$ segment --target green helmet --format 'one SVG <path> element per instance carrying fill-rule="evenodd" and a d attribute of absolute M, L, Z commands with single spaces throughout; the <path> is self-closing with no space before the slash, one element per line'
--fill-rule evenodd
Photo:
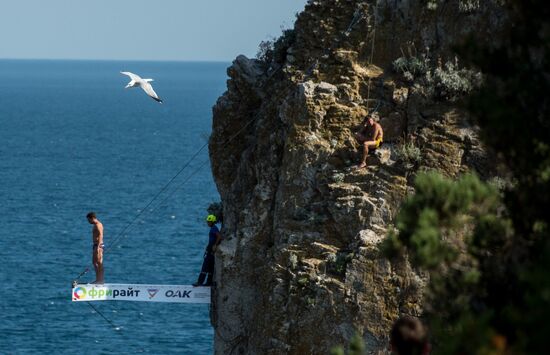
<path fill-rule="evenodd" d="M 211 222 L 215 223 L 217 220 L 216 216 L 211 214 L 207 216 L 206 220 L 207 222 Z"/>

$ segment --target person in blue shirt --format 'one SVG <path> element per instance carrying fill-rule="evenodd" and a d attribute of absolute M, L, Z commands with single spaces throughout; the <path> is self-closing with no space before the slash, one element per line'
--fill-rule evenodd
<path fill-rule="evenodd" d="M 206 219 L 207 224 L 210 228 L 208 245 L 207 245 L 201 270 L 197 282 L 194 283 L 193 286 L 211 286 L 213 277 L 215 260 L 215 252 L 220 242 L 222 237 L 220 232 L 216 225 L 217 219 L 215 215 L 208 215 Z M 206 283 L 204 284 L 205 279 L 206 279 Z"/>

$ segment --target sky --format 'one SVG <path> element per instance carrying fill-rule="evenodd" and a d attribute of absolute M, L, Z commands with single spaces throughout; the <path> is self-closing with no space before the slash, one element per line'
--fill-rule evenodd
<path fill-rule="evenodd" d="M 217 61 L 230 61 L 240 54 L 255 56 L 259 42 L 281 34 L 281 26 L 292 29 L 296 13 L 302 11 L 307 0 L 67 0 L 0 0 L 0 59 L 81 59 L 136 60 Z"/>

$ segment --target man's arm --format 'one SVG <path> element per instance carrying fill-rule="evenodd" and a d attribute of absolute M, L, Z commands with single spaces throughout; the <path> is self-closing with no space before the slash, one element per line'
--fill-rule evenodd
<path fill-rule="evenodd" d="M 377 127 L 375 124 L 374 129 L 372 129 L 373 134 L 371 138 L 371 141 L 375 141 L 378 133 L 378 125 Z"/>
<path fill-rule="evenodd" d="M 220 231 L 216 232 L 216 240 L 213 246 L 212 245 L 212 250 L 214 253 L 217 249 L 217 246 L 220 244 L 222 237 L 220 232 L 218 232 Z"/>
<path fill-rule="evenodd" d="M 372 139 L 374 141 L 376 141 L 377 137 L 382 137 L 382 130 L 380 125 L 378 124 L 376 124 L 374 132 Z"/>
<path fill-rule="evenodd" d="M 97 226 L 98 234 L 98 241 L 97 241 L 100 246 L 103 242 L 103 225 L 99 223 Z"/>

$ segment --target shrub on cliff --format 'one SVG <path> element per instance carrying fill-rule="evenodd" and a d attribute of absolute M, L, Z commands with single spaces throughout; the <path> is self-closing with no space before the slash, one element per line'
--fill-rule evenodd
<path fill-rule="evenodd" d="M 481 84 L 481 74 L 472 70 L 464 68 L 460 68 L 456 60 L 455 63 L 449 61 L 442 66 L 435 68 L 426 79 L 427 86 L 429 89 L 431 95 L 437 98 L 452 101 L 462 96 L 471 92 Z"/>
<path fill-rule="evenodd" d="M 412 82 L 415 78 L 419 78 L 424 76 L 430 69 L 430 63 L 429 59 L 426 55 L 416 56 L 413 55 L 409 56 L 405 56 L 397 58 L 393 63 L 393 67 L 396 72 L 402 73 L 405 79 Z"/>
<path fill-rule="evenodd" d="M 259 46 L 256 58 L 269 65 L 273 63 L 279 64 L 283 64 L 286 59 L 288 50 L 296 40 L 296 35 L 294 29 L 287 29 L 282 31 L 282 35 L 278 39 L 274 40 L 270 40 L 262 41 Z"/>
<path fill-rule="evenodd" d="M 426 96 L 436 99 L 454 101 L 470 93 L 477 87 L 479 87 L 482 78 L 480 73 L 466 68 L 460 67 L 457 60 L 444 62 L 440 61 L 437 65 L 433 65 L 431 59 L 427 54 L 417 55 L 410 55 L 397 58 L 393 63 L 393 68 L 396 72 L 400 73 L 405 81 L 423 88 Z"/>
<path fill-rule="evenodd" d="M 346 352 L 342 346 L 339 346 L 331 349 L 330 355 L 346 355 L 344 354 L 353 355 L 367 355 L 365 344 L 360 334 L 356 334 L 351 338 L 349 346 Z"/>
<path fill-rule="evenodd" d="M 411 140 L 400 143 L 397 147 L 396 150 L 397 159 L 406 165 L 409 169 L 411 168 L 420 162 L 422 158 L 422 154 L 420 148 Z"/>
<path fill-rule="evenodd" d="M 458 3 L 458 10 L 463 13 L 473 12 L 481 7 L 481 0 L 459 0 Z M 432 10 L 436 10 L 438 8 L 439 4 L 443 2 L 443 0 L 427 0 L 427 8 Z"/>

